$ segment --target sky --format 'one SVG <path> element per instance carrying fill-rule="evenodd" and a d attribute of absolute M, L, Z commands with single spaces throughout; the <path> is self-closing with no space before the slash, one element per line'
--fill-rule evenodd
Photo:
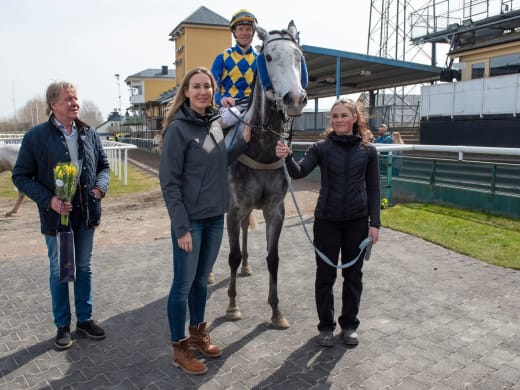
<path fill-rule="evenodd" d="M 119 105 L 119 90 L 121 94 L 121 106 L 123 111 L 130 105 L 128 89 L 124 81 L 129 76 L 148 68 L 161 68 L 162 64 L 173 68 L 174 54 L 174 43 L 169 40 L 169 34 L 175 27 L 200 7 L 204 6 L 229 20 L 234 12 L 242 8 L 248 9 L 256 15 L 260 25 L 268 30 L 286 28 L 292 18 L 300 31 L 300 44 L 316 46 L 366 54 L 370 6 L 370 0 L 357 0 L 355 7 L 344 0 L 320 0 L 311 7 L 305 2 L 270 0 L 237 1 L 233 0 L 208 1 L 186 0 L 99 0 L 78 1 L 68 0 L 0 0 L 0 46 L 2 53 L 0 60 L 0 119 L 11 117 L 32 98 L 44 96 L 46 88 L 51 82 L 63 80 L 71 82 L 77 86 L 79 100 L 89 100 L 98 106 L 104 118 Z M 120 74 L 119 87 L 115 74 Z"/>

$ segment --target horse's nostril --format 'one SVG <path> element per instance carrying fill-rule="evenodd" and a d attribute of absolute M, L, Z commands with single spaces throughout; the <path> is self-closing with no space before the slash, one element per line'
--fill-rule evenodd
<path fill-rule="evenodd" d="M 302 105 L 306 105 L 308 100 L 306 93 L 303 93 L 301 97 L 301 101 L 300 99 Z"/>
<path fill-rule="evenodd" d="M 286 106 L 292 105 L 294 101 L 293 93 L 289 92 L 283 96 L 283 101 Z"/>

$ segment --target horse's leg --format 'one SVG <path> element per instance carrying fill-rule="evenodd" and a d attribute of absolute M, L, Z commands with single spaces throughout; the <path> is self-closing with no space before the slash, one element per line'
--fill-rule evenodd
<path fill-rule="evenodd" d="M 230 278 L 228 290 L 229 305 L 226 311 L 226 319 L 230 321 L 241 320 L 241 313 L 236 300 L 237 292 L 236 281 L 237 283 L 237 270 L 241 261 L 241 255 L 239 242 L 240 230 L 240 222 L 237 209 L 231 209 L 227 216 L 227 226 L 230 250 L 228 259 L 230 270 Z"/>
<path fill-rule="evenodd" d="M 241 255 L 242 259 L 241 276 L 252 276 L 252 270 L 248 262 L 247 237 L 248 239 L 248 229 L 250 225 L 250 218 L 254 218 L 251 211 L 249 215 L 243 220 L 241 224 L 242 236 L 242 246 Z"/>
<path fill-rule="evenodd" d="M 12 215 L 17 213 L 19 208 L 21 205 L 24 199 L 24 195 L 25 196 L 22 192 L 20 192 L 16 203 L 12 210 L 6 213 L 5 216 L 8 217 L 12 216 Z"/>
<path fill-rule="evenodd" d="M 272 310 L 272 325 L 278 329 L 285 329 L 289 327 L 289 323 L 288 322 L 279 309 L 279 302 L 277 290 L 277 278 L 279 263 L 278 247 L 284 216 L 284 212 L 283 197 L 280 206 L 275 206 L 270 210 L 264 210 L 264 215 L 266 223 L 267 255 L 266 261 L 270 277 L 269 278 L 269 291 L 268 302 L 271 306 Z"/>

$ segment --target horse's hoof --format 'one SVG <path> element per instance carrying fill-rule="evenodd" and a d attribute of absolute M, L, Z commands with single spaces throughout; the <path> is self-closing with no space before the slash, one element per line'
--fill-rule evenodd
<path fill-rule="evenodd" d="M 251 266 L 247 265 L 248 266 L 242 266 L 241 269 L 241 276 L 251 276 L 253 274 Z"/>
<path fill-rule="evenodd" d="M 214 283 L 215 283 L 215 279 L 213 271 L 212 273 L 211 271 L 208 277 L 208 282 L 207 280 L 208 285 L 210 285 Z"/>
<path fill-rule="evenodd" d="M 226 320 L 229 321 L 236 321 L 241 320 L 241 313 L 239 309 L 237 308 L 228 308 L 226 311 Z"/>
<path fill-rule="evenodd" d="M 290 327 L 289 323 L 285 318 L 283 315 L 280 315 L 272 318 L 272 324 L 274 328 L 279 329 L 286 329 Z"/>

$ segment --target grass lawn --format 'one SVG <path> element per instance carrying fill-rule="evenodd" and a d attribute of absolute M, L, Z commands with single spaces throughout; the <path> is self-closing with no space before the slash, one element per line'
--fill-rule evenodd
<path fill-rule="evenodd" d="M 407 204 L 400 204 L 382 210 L 382 222 L 383 226 L 419 237 L 449 249 L 495 265 L 512 268 L 520 270 L 520 220 L 502 217 L 494 215 L 431 204 L 411 203 Z"/>
<path fill-rule="evenodd" d="M 444 206 L 429 204 L 410 203 L 382 209 L 382 222 L 385 227 L 419 237 L 449 249 L 495 265 L 512 268 L 520 270 L 520 220 L 501 217 L 483 213 L 464 210 Z M 122 181 L 112 174 L 108 197 L 113 197 L 146 191 L 159 188 L 159 179 L 129 164 L 128 178 L 128 185 L 124 186 Z M 0 175 L 0 197 L 16 199 L 17 195 L 13 188 L 10 171 Z"/>
<path fill-rule="evenodd" d="M 151 189 L 159 188 L 159 182 L 158 178 L 146 173 L 139 169 L 129 164 L 128 169 L 128 184 L 126 187 L 123 183 L 123 177 L 121 180 L 111 171 L 111 180 L 108 194 L 107 197 L 116 197 L 118 196 L 148 191 Z M 0 174 L 0 198 L 8 198 L 17 199 L 17 192 L 15 192 L 11 179 L 11 172 L 7 172 Z"/>
<path fill-rule="evenodd" d="M 124 186 L 124 179 L 119 180 L 118 177 L 111 173 L 111 180 L 107 197 L 117 197 L 117 196 L 130 194 L 148 191 L 152 189 L 159 189 L 159 179 L 150 174 L 144 172 L 140 169 L 130 164 L 128 166 L 128 184 Z"/>

